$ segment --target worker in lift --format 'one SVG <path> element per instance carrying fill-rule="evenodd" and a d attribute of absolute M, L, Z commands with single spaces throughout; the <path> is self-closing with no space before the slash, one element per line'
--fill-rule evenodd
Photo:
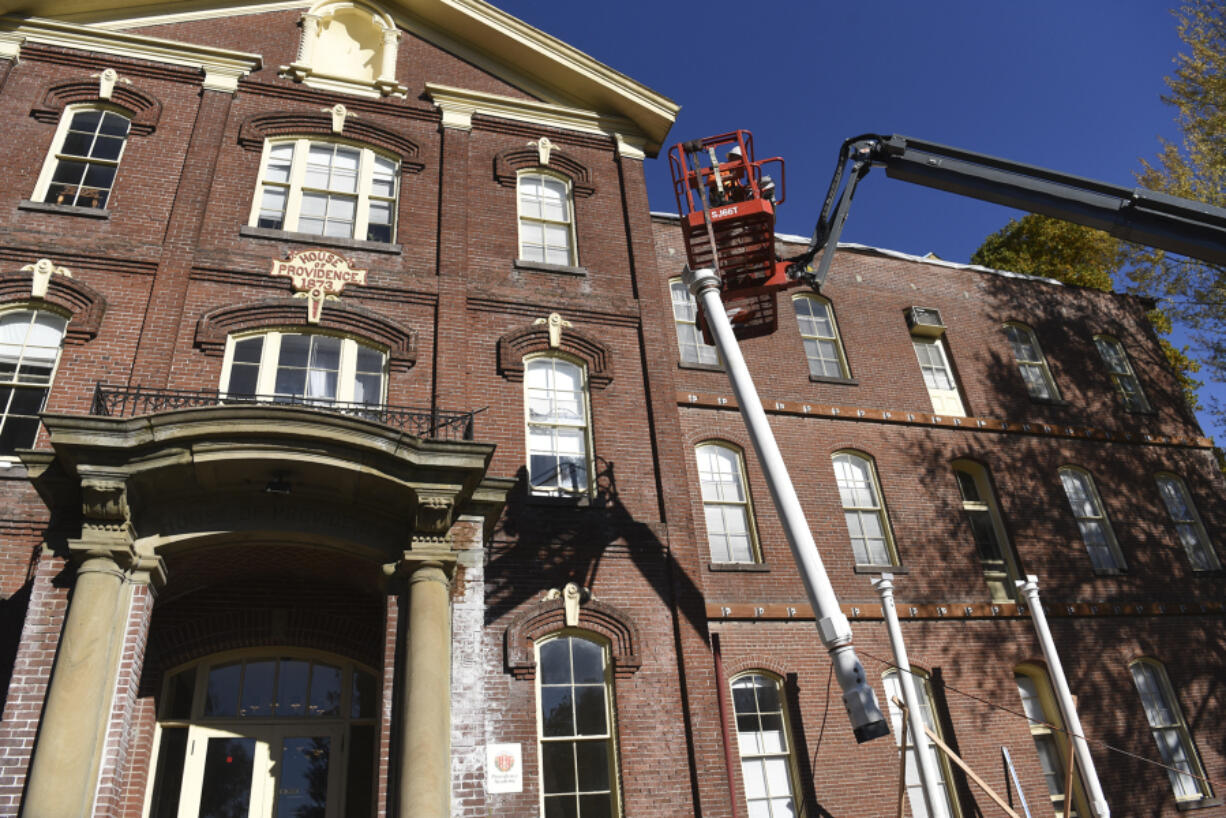
<path fill-rule="evenodd" d="M 739 145 L 733 145 L 718 168 L 718 172 L 713 172 L 711 181 L 713 201 L 717 200 L 718 204 L 745 201 L 752 197 L 742 150 Z"/>

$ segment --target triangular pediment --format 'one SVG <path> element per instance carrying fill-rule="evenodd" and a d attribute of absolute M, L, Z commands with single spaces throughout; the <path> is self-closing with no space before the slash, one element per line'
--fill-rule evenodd
<path fill-rule="evenodd" d="M 481 0 L 390 0 L 376 4 L 402 28 L 451 52 L 548 105 L 585 112 L 595 117 L 625 121 L 625 127 L 608 129 L 627 132 L 620 135 L 641 144 L 646 153 L 655 155 L 680 109 L 675 102 L 559 40 Z M 0 12 L 73 24 L 103 31 L 128 32 L 171 22 L 293 9 L 308 10 L 310 2 L 233 3 L 219 2 L 182 2 L 153 4 L 139 0 L 0 0 Z"/>

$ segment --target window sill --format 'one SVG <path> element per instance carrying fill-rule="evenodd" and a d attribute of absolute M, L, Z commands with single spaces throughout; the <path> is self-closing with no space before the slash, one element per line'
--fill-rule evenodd
<path fill-rule="evenodd" d="M 857 574 L 879 574 L 883 573 L 902 574 L 908 574 L 909 570 L 906 567 L 899 565 L 856 564 L 853 568 L 853 572 Z"/>
<path fill-rule="evenodd" d="M 513 266 L 518 269 L 583 277 L 588 275 L 587 267 L 554 264 L 520 259 L 516 259 Z"/>
<path fill-rule="evenodd" d="M 27 468 L 24 464 L 18 457 L 10 455 L 0 455 L 0 480 L 14 479 L 25 480 L 28 476 Z"/>
<path fill-rule="evenodd" d="M 718 364 L 708 364 L 693 362 L 678 361 L 678 367 L 681 369 L 687 369 L 705 371 L 721 372 L 725 371 L 723 366 Z"/>
<path fill-rule="evenodd" d="M 1093 575 L 1097 577 L 1117 577 L 1124 576 L 1128 573 L 1126 568 L 1115 570 L 1092 570 Z"/>
<path fill-rule="evenodd" d="M 712 562 L 708 564 L 708 570 L 714 572 L 740 572 L 763 573 L 770 572 L 770 567 L 763 563 L 728 563 Z"/>
<path fill-rule="evenodd" d="M 567 495 L 563 496 L 530 494 L 526 497 L 528 504 L 536 506 L 549 507 L 576 508 L 587 508 L 592 506 L 590 495 L 586 494 Z"/>
<path fill-rule="evenodd" d="M 851 378 L 820 376 L 810 374 L 809 377 L 810 382 L 854 386 L 858 386 L 858 380 Z"/>
<path fill-rule="evenodd" d="M 1055 399 L 1045 398 L 1030 396 L 1029 399 L 1031 403 L 1048 406 L 1067 407 L 1071 405 L 1069 401 L 1057 398 Z"/>
<path fill-rule="evenodd" d="M 1222 805 L 1224 801 L 1220 798 L 1212 797 L 1208 797 L 1199 799 L 1180 801 L 1176 801 L 1176 807 L 1179 812 L 1190 811 Z"/>
<path fill-rule="evenodd" d="M 85 207 L 51 203 L 37 202 L 30 200 L 22 200 L 18 205 L 19 210 L 39 212 L 106 220 L 110 218 L 110 209 Z"/>
<path fill-rule="evenodd" d="M 1132 415 L 1151 416 L 1156 416 L 1157 412 L 1153 408 L 1145 409 L 1132 409 L 1127 407 L 1123 407 L 1125 412 Z"/>
<path fill-rule="evenodd" d="M 306 244 L 331 246 L 354 250 L 391 254 L 401 254 L 401 245 L 339 237 L 330 237 L 276 229 L 242 226 L 239 232 L 240 236 L 265 240 L 284 241 Z"/>

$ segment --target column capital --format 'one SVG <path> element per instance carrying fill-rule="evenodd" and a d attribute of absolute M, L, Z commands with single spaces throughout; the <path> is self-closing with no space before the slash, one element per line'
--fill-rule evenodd
<path fill-rule="evenodd" d="M 69 541 L 68 548 L 71 560 L 77 564 L 77 573 L 109 573 L 133 583 L 148 585 L 155 591 L 160 590 L 167 581 L 165 561 L 161 556 L 140 554 L 128 543 L 118 540 L 106 540 L 95 536 Z"/>
<path fill-rule="evenodd" d="M 382 566 L 384 576 L 391 584 L 392 589 L 397 592 L 414 583 L 422 581 L 435 581 L 449 587 L 457 565 L 457 555 L 449 552 L 427 552 L 405 551 L 400 559 L 387 563 Z"/>

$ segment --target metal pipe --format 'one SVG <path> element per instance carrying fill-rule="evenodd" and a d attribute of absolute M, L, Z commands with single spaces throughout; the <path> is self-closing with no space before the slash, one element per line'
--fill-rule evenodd
<path fill-rule="evenodd" d="M 703 309 L 717 348 L 724 362 L 732 388 L 763 471 L 811 605 L 816 615 L 819 635 L 830 655 L 857 741 L 862 742 L 887 735 L 889 728 L 853 648 L 851 627 L 840 606 L 822 562 L 797 495 L 719 296 L 720 278 L 713 270 L 705 268 L 694 271 L 687 269 L 683 273 L 683 280 Z"/>
<path fill-rule="evenodd" d="M 891 573 L 884 573 L 872 583 L 881 597 L 883 614 L 899 675 L 900 687 L 914 726 L 910 729 L 915 747 L 919 767 L 922 790 L 928 817 L 945 814 L 944 804 L 938 812 L 940 790 L 930 742 L 923 729 L 924 723 L 920 699 L 916 689 L 897 614 Z M 905 735 L 902 742 L 904 756 L 906 739 Z"/>
<path fill-rule="evenodd" d="M 1095 818 L 1109 818 L 1110 813 L 1082 727 L 1064 671 L 1051 634 L 1039 596 L 1037 575 L 1028 575 L 1025 581 L 1018 580 L 1016 584 L 1026 600 L 1048 668 L 1050 678 L 1066 727 L 1069 732 L 1078 764 L 1081 768 L 1083 780 L 1089 790 L 1090 811 Z M 1071 801 L 1073 793 L 1066 791 L 1065 797 Z"/>

